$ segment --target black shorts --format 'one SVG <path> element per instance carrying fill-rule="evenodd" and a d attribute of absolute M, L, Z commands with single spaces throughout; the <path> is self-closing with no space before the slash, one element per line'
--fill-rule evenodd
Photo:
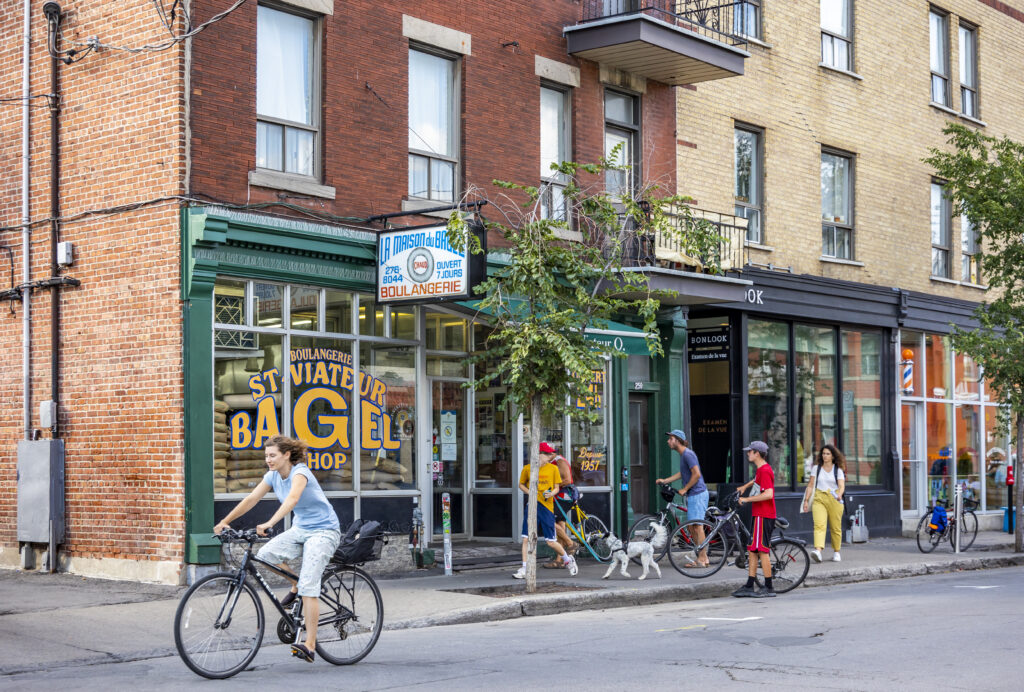
<path fill-rule="evenodd" d="M 752 542 L 747 549 L 750 552 L 757 552 L 768 553 L 772 534 L 774 533 L 775 519 L 772 518 L 755 517 L 752 518 L 751 534 L 752 532 Z"/>
<path fill-rule="evenodd" d="M 554 513 L 556 522 L 564 522 L 566 517 L 569 513 L 573 504 L 571 500 L 566 499 L 562 499 L 557 496 L 554 499 L 555 510 Z"/>

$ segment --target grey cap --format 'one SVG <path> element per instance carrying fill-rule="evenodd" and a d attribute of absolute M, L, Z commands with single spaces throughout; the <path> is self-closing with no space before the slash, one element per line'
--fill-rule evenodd
<path fill-rule="evenodd" d="M 664 434 L 667 436 L 673 436 L 677 438 L 683 442 L 687 442 L 687 437 L 685 432 L 680 429 L 675 429 L 671 431 Z"/>
<path fill-rule="evenodd" d="M 749 445 L 743 448 L 743 451 L 753 450 L 761 454 L 766 460 L 768 455 L 768 447 L 766 443 L 762 441 L 756 440 L 749 443 Z"/>

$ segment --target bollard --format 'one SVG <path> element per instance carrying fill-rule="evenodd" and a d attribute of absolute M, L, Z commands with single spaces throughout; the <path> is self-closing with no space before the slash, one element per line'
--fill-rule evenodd
<path fill-rule="evenodd" d="M 452 566 L 451 527 L 450 493 L 442 493 L 442 512 L 443 534 L 444 568 L 446 577 L 453 575 Z"/>
<path fill-rule="evenodd" d="M 952 537 L 955 555 L 960 553 L 962 521 L 963 517 L 963 485 L 957 484 L 954 490 L 954 516 L 955 522 L 954 535 Z"/>

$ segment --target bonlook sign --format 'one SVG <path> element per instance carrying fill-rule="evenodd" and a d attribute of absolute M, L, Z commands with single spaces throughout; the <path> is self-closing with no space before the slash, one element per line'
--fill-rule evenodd
<path fill-rule="evenodd" d="M 382 303 L 421 302 L 459 300 L 468 298 L 472 287 L 471 272 L 472 258 L 468 250 L 457 251 L 449 244 L 446 226 L 384 231 L 378 234 L 377 266 L 377 302 Z"/>

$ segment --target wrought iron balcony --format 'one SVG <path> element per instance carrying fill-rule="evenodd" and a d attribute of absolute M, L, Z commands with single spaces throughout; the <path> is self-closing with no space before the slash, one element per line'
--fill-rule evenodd
<path fill-rule="evenodd" d="M 671 236 L 662 234 L 648 235 L 634 235 L 627 243 L 627 254 L 638 267 L 654 267 L 695 271 L 702 273 L 718 274 L 731 270 L 740 270 L 747 262 L 746 238 L 747 232 L 747 218 L 690 207 L 687 211 L 680 209 L 670 215 L 679 233 Z M 709 239 L 708 231 L 718 237 Z"/>
<path fill-rule="evenodd" d="M 744 7 L 750 3 L 719 0 L 583 0 L 580 22 L 564 29 L 570 54 L 670 85 L 689 84 L 743 74 L 744 59 L 749 55 L 742 48 L 746 42 L 739 32 Z"/>

